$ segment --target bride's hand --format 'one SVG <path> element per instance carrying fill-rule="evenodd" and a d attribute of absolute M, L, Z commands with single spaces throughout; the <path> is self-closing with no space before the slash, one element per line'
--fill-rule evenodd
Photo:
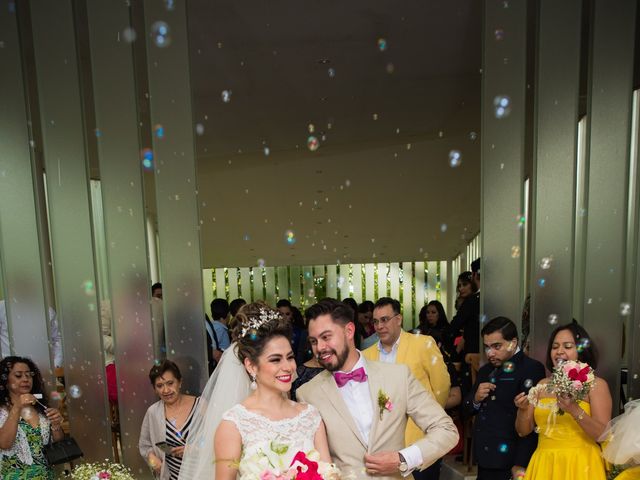
<path fill-rule="evenodd" d="M 570 396 L 561 395 L 557 395 L 557 404 L 560 409 L 574 416 L 574 413 L 579 407 L 574 398 Z"/>
<path fill-rule="evenodd" d="M 379 475 L 386 476 L 398 474 L 398 468 L 400 463 L 398 451 L 388 451 L 386 452 L 379 452 L 370 455 L 366 454 L 364 458 L 365 462 L 365 466 L 368 474 L 373 475 Z"/>

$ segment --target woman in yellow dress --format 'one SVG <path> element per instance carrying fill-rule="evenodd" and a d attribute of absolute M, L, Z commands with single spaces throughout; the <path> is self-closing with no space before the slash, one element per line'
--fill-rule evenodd
<path fill-rule="evenodd" d="M 526 436 L 535 429 L 539 434 L 537 447 L 526 470 L 525 480 L 606 480 L 605 466 L 597 440 L 602 434 L 611 418 L 612 400 L 609 388 L 604 379 L 597 377 L 585 401 L 577 401 L 572 398 L 547 393 L 544 387 L 536 389 L 538 396 L 536 406 L 532 405 L 525 394 L 518 395 L 514 400 L 518 410 L 516 421 L 516 430 L 520 436 Z M 586 331 L 575 322 L 559 327 L 552 332 L 547 350 L 546 365 L 550 371 L 560 363 L 572 360 L 586 363 L 595 369 L 597 365 L 597 356 L 596 349 Z M 544 385 L 549 382 L 549 377 L 540 381 L 539 385 Z"/>

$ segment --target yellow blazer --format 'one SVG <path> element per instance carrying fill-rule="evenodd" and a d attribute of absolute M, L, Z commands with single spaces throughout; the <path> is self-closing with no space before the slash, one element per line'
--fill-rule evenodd
<path fill-rule="evenodd" d="M 431 393 L 443 408 L 446 403 L 450 389 L 450 378 L 440 350 L 432 337 L 428 336 L 412 334 L 402 331 L 400 335 L 396 359 L 396 363 L 408 365 L 412 373 L 427 391 Z M 405 434 L 405 444 L 409 446 L 425 436 L 423 432 L 410 418 Z M 367 360 L 379 361 L 380 354 L 377 342 L 362 352 Z"/>
<path fill-rule="evenodd" d="M 422 469 L 427 467 L 443 456 L 455 446 L 458 440 L 458 432 L 451 419 L 431 395 L 427 393 L 405 365 L 397 365 L 365 361 L 364 367 L 367 373 L 373 411 L 373 421 L 368 441 L 364 440 L 330 372 L 325 370 L 296 391 L 298 401 L 310 403 L 318 409 L 325 424 L 331 457 L 345 475 L 353 474 L 356 479 L 377 480 L 413 480 L 402 477 L 399 472 L 386 476 L 368 476 L 364 466 L 364 454 L 385 451 L 398 451 L 405 447 L 404 441 L 405 437 L 406 423 L 409 417 L 426 432 L 422 439 L 414 443 L 421 451 L 423 462 Z M 393 405 L 390 410 L 380 408 L 378 398 L 381 391 L 388 396 Z"/>

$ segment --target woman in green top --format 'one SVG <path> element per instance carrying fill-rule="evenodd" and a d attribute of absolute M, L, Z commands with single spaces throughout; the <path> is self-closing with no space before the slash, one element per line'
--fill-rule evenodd
<path fill-rule="evenodd" d="M 0 477 L 4 480 L 53 480 L 54 476 L 43 453 L 43 448 L 51 442 L 62 439 L 64 435 L 61 426 L 63 418 L 56 408 L 48 408 L 47 397 L 40 371 L 31 359 L 21 357 L 11 356 L 0 361 Z"/>

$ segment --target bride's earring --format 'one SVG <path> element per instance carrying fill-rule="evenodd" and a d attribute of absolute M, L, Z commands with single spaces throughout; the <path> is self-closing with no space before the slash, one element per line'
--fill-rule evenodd
<path fill-rule="evenodd" d="M 251 374 L 251 378 L 252 380 L 250 386 L 251 390 L 255 390 L 257 389 L 257 385 L 256 380 L 257 376 L 255 374 Z"/>

